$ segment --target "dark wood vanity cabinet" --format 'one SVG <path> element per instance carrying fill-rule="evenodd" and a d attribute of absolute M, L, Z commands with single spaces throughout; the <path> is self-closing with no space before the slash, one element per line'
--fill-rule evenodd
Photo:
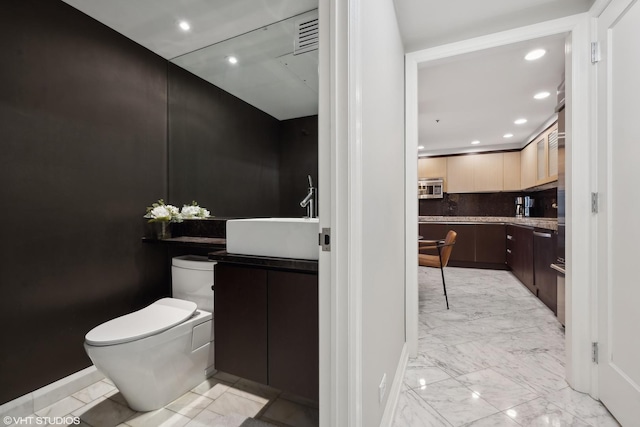
<path fill-rule="evenodd" d="M 215 323 L 215 369 L 265 384 L 293 394 L 318 401 L 319 374 L 318 273 L 299 272 L 223 263 L 219 262 L 215 268 Z"/>
<path fill-rule="evenodd" d="M 268 380 L 268 352 L 267 303 L 268 299 L 267 288 L 267 270 L 255 268 L 239 267 L 219 262 L 215 267 L 214 292 L 214 323 L 215 363 L 216 369 L 237 375 L 243 378 L 266 384 Z"/>

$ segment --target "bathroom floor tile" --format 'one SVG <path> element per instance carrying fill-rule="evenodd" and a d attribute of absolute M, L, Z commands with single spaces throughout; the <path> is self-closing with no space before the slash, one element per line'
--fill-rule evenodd
<path fill-rule="evenodd" d="M 534 393 L 491 369 L 488 369 L 457 377 L 456 380 L 470 389 L 475 392 L 485 400 L 498 409 L 503 410 L 534 399 L 540 396 Z"/>
<path fill-rule="evenodd" d="M 429 404 L 412 390 L 407 390 L 402 392 L 399 398 L 393 425 L 395 427 L 451 427 L 451 424 L 445 419 Z"/>
<path fill-rule="evenodd" d="M 547 426 L 578 427 L 600 427 L 597 425 L 591 426 L 583 420 L 563 410 L 557 406 L 542 398 L 539 398 L 532 401 L 516 406 L 504 412 L 522 426 L 540 427 Z"/>
<path fill-rule="evenodd" d="M 159 410 L 141 413 L 137 413 L 125 421 L 125 425 L 133 427 L 180 427 L 184 426 L 191 421 L 191 418 L 179 414 L 164 408 L 159 409 Z"/>
<path fill-rule="evenodd" d="M 547 395 L 545 399 L 562 409 L 578 417 L 591 425 L 601 427 L 618 427 L 619 424 L 613 417 L 602 403 L 591 398 L 588 394 L 583 394 L 568 387 L 559 391 Z"/>
<path fill-rule="evenodd" d="M 271 403 L 260 419 L 268 422 L 273 421 L 290 426 L 301 427 L 313 427 L 319 425 L 319 413 L 318 409 L 306 406 L 279 398 Z"/>
<path fill-rule="evenodd" d="M 116 390 L 115 386 L 103 381 L 99 381 L 71 395 L 73 397 L 85 403 L 88 403 L 112 391 Z"/>
<path fill-rule="evenodd" d="M 227 383 L 221 380 L 211 377 L 200 384 L 193 389 L 192 388 L 192 392 L 202 395 L 206 397 L 214 400 L 220 396 L 229 389 L 232 384 L 231 383 Z"/>
<path fill-rule="evenodd" d="M 498 413 L 482 419 L 473 422 L 465 425 L 465 427 L 518 427 L 519 425 L 509 417 L 503 413 Z"/>
<path fill-rule="evenodd" d="M 185 416 L 189 418 L 193 418 L 212 403 L 213 399 L 191 392 L 188 392 L 164 407 L 165 408 Z"/>
<path fill-rule="evenodd" d="M 115 426 L 125 421 L 135 414 L 133 410 L 112 400 L 105 397 L 101 397 L 72 412 L 73 416 L 78 416 L 83 421 L 90 425 L 105 427 Z"/>
<path fill-rule="evenodd" d="M 264 408 L 267 402 L 262 403 L 257 401 L 233 394 L 229 392 L 225 392 L 206 408 L 207 410 L 224 415 L 236 414 L 248 417 L 254 417 Z"/>
<path fill-rule="evenodd" d="M 212 377 L 228 383 L 232 383 L 232 384 L 240 380 L 241 378 L 237 376 L 220 371 L 217 371 Z"/>
<path fill-rule="evenodd" d="M 265 404 L 270 400 L 276 398 L 281 392 L 277 389 L 245 379 L 240 379 L 228 389 L 228 392 L 240 396 Z"/>
<path fill-rule="evenodd" d="M 221 426 L 225 416 L 206 409 L 202 411 L 188 423 L 187 422 L 186 427 L 202 427 Z"/>
<path fill-rule="evenodd" d="M 70 396 L 36 412 L 36 415 L 40 417 L 60 417 L 65 416 L 82 407 L 86 403 L 79 400 L 74 397 Z"/>

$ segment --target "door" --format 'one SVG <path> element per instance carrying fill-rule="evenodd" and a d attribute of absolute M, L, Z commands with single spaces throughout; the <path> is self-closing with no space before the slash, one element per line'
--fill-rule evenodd
<path fill-rule="evenodd" d="M 598 19 L 598 34 L 602 60 L 597 64 L 598 82 L 598 186 L 600 194 L 600 211 L 598 221 L 598 322 L 599 356 L 598 374 L 600 399 L 622 425 L 637 425 L 640 415 L 640 344 L 636 330 L 640 322 L 638 274 L 638 243 L 640 239 L 638 184 L 640 180 L 640 170 L 637 166 L 640 153 L 637 137 L 640 133 L 640 121 L 636 120 L 640 107 L 640 22 L 640 4 L 635 0 L 613 0 Z"/>

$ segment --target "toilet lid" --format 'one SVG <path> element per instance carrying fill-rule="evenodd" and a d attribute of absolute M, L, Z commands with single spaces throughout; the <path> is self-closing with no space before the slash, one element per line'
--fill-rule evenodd
<path fill-rule="evenodd" d="M 163 298 L 140 310 L 108 321 L 94 328 L 85 335 L 86 344 L 97 346 L 106 346 L 138 340 L 164 331 L 190 318 L 197 309 L 197 304 L 193 302 L 171 298 Z"/>

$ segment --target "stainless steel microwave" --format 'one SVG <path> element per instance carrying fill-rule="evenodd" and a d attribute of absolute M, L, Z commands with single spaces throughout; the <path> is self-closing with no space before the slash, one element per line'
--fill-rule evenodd
<path fill-rule="evenodd" d="M 436 179 L 419 179 L 418 184 L 418 199 L 426 199 L 443 198 L 443 178 L 438 178 Z"/>

